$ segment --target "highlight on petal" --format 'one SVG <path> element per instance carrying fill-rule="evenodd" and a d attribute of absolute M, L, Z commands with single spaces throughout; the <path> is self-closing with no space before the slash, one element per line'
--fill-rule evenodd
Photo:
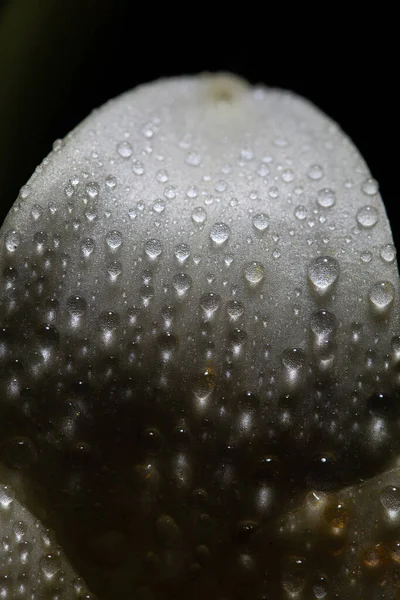
<path fill-rule="evenodd" d="M 391 600 L 398 591 L 399 439 L 399 368 L 400 362 L 399 279 L 393 241 L 378 186 L 356 149 L 338 126 L 308 102 L 287 91 L 250 86 L 232 75 L 221 74 L 167 79 L 139 87 L 99 108 L 54 148 L 21 191 L 0 232 L 0 462 L 18 481 L 12 515 L 0 487 L 0 517 L 8 533 L 24 511 L 28 540 L 39 540 L 26 567 L 12 549 L 12 575 L 31 570 L 25 597 L 39 597 L 48 579 L 48 595 L 62 583 L 62 598 L 90 598 L 74 588 L 68 565 L 57 586 L 40 571 L 41 534 L 33 513 L 50 528 L 76 570 L 100 600 L 127 597 L 153 599 L 205 598 L 299 600 L 361 597 L 365 600 Z M 11 564 L 7 549 L 0 556 L 0 566 Z M 48 558 L 42 563 L 49 574 L 55 561 Z"/>

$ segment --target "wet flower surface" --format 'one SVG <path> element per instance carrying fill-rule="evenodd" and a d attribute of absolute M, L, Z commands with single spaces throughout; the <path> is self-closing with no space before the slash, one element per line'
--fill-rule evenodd
<path fill-rule="evenodd" d="M 312 105 L 291 93 L 249 85 L 231 75 L 210 75 L 161 81 L 138 88 L 96 111 L 53 150 L 21 192 L 0 232 L 0 526 L 1 598 L 100 598 L 253 600 L 394 599 L 400 582 L 399 402 L 398 397 L 400 365 L 399 280 L 390 230 L 378 188 L 362 158 L 338 127 Z"/>

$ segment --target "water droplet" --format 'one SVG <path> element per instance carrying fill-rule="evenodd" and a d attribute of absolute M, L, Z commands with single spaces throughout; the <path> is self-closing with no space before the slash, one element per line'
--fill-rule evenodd
<path fill-rule="evenodd" d="M 253 226 L 259 231 L 263 232 L 264 231 L 269 227 L 269 216 L 265 213 L 259 213 L 255 215 L 254 215 L 252 219 Z"/>
<path fill-rule="evenodd" d="M 220 179 L 222 180 L 217 181 L 215 187 L 215 191 L 218 191 L 216 192 L 221 193 L 225 192 L 228 186 L 226 182 L 227 181 Z"/>
<path fill-rule="evenodd" d="M 203 224 L 206 219 L 207 214 L 204 208 L 200 207 L 197 207 L 193 209 L 192 214 L 191 216 L 193 221 L 197 224 Z"/>
<path fill-rule="evenodd" d="M 287 349 L 283 352 L 282 357 L 282 363 L 288 370 L 293 371 L 297 371 L 303 367 L 305 363 L 305 355 L 303 350 L 298 348 L 290 348 L 292 349 Z"/>
<path fill-rule="evenodd" d="M 364 193 L 369 196 L 372 196 L 377 194 L 379 190 L 379 186 L 378 182 L 374 179 L 373 178 L 369 178 L 362 182 L 361 188 Z"/>
<path fill-rule="evenodd" d="M 93 239 L 91 238 L 87 238 L 81 242 L 81 251 L 85 258 L 87 258 L 91 255 L 95 248 L 95 243 Z"/>
<path fill-rule="evenodd" d="M 161 183 L 165 183 L 168 181 L 169 177 L 168 173 L 165 169 L 161 169 L 157 171 L 156 176 L 157 181 L 158 181 Z"/>
<path fill-rule="evenodd" d="M 202 310 L 203 314 L 203 318 L 206 320 L 211 320 L 214 316 L 220 306 L 221 301 L 221 297 L 216 293 L 210 292 L 210 293 L 203 295 L 200 300 L 200 306 Z"/>
<path fill-rule="evenodd" d="M 199 192 L 196 186 L 189 186 L 186 191 L 186 196 L 191 199 L 197 198 L 199 194 Z"/>
<path fill-rule="evenodd" d="M 106 235 L 106 242 L 108 246 L 111 250 L 116 250 L 121 246 L 122 242 L 122 235 L 119 231 L 115 230 L 111 230 L 113 231 L 109 231 Z"/>
<path fill-rule="evenodd" d="M 182 244 L 177 245 L 174 250 L 174 254 L 177 260 L 180 264 L 182 264 L 189 258 L 190 254 L 190 247 L 185 243 L 180 243 Z"/>
<path fill-rule="evenodd" d="M 111 189 L 113 189 L 115 188 L 117 184 L 117 180 L 115 176 L 111 175 L 108 175 L 105 180 L 106 186 Z"/>
<path fill-rule="evenodd" d="M 283 170 L 281 176 L 282 180 L 287 183 L 291 182 L 295 179 L 295 175 L 293 171 L 293 170 L 288 168 Z"/>
<path fill-rule="evenodd" d="M 384 262 L 391 263 L 396 259 L 396 254 L 397 254 L 395 246 L 392 244 L 386 244 L 381 246 L 380 251 L 380 256 Z"/>
<path fill-rule="evenodd" d="M 122 271 L 122 264 L 118 261 L 112 261 L 107 267 L 107 272 L 109 275 L 111 281 L 116 281 Z"/>
<path fill-rule="evenodd" d="M 40 559 L 40 568 L 44 576 L 48 580 L 52 580 L 58 574 L 61 569 L 61 562 L 59 558 L 55 555 L 51 554 L 47 554 Z"/>
<path fill-rule="evenodd" d="M 19 233 L 15 230 L 8 231 L 5 237 L 5 245 L 8 252 L 12 253 L 16 251 L 21 242 L 21 237 Z"/>
<path fill-rule="evenodd" d="M 156 520 L 156 524 L 155 533 L 157 540 L 163 547 L 168 548 L 172 548 L 180 545 L 181 541 L 181 532 L 175 520 L 169 515 L 163 514 Z"/>
<path fill-rule="evenodd" d="M 271 198 L 275 199 L 279 197 L 279 189 L 275 186 L 271 186 L 269 189 L 268 194 Z"/>
<path fill-rule="evenodd" d="M 87 304 L 84 298 L 80 296 L 70 296 L 67 301 L 66 307 L 69 314 L 74 318 L 78 318 L 82 316 L 85 312 L 87 308 Z"/>
<path fill-rule="evenodd" d="M 298 205 L 295 209 L 294 213 L 295 217 L 299 220 L 305 220 L 307 217 L 308 213 L 307 208 L 303 205 Z"/>
<path fill-rule="evenodd" d="M 85 187 L 86 192 L 90 198 L 94 199 L 98 196 L 100 189 L 98 183 L 91 181 L 93 182 L 88 182 Z"/>
<path fill-rule="evenodd" d="M 265 268 L 260 262 L 254 261 L 249 263 L 245 267 L 244 272 L 244 276 L 247 282 L 252 286 L 256 286 L 261 283 L 264 278 L 265 274 Z"/>
<path fill-rule="evenodd" d="M 132 161 L 132 172 L 137 175 L 140 176 L 144 174 L 144 166 L 142 162 L 136 159 Z"/>
<path fill-rule="evenodd" d="M 176 349 L 178 345 L 178 338 L 170 332 L 166 332 L 159 335 L 157 340 L 161 355 L 164 361 L 170 360 L 173 353 Z"/>
<path fill-rule="evenodd" d="M 334 314 L 324 309 L 322 309 L 313 313 L 311 318 L 310 325 L 312 331 L 317 338 L 324 338 L 329 336 L 335 331 L 337 324 L 336 318 Z"/>
<path fill-rule="evenodd" d="M 308 177 L 313 180 L 320 180 L 324 175 L 324 171 L 321 165 L 315 164 L 311 166 L 310 167 L 307 173 Z"/>
<path fill-rule="evenodd" d="M 244 305 L 240 302 L 236 300 L 232 300 L 227 303 L 226 308 L 228 314 L 231 321 L 235 321 L 241 317 L 243 315 L 244 311 Z"/>
<path fill-rule="evenodd" d="M 371 262 L 373 258 L 373 254 L 369 250 L 365 250 L 361 252 L 360 257 L 362 262 L 365 263 L 369 263 Z"/>
<path fill-rule="evenodd" d="M 330 291 L 333 285 L 336 281 L 339 275 L 339 264 L 337 260 L 331 257 L 326 256 L 322 256 L 313 260 L 310 264 L 308 270 L 308 277 L 312 284 L 314 289 L 318 294 L 323 295 Z"/>
<path fill-rule="evenodd" d="M 378 212 L 376 208 L 372 206 L 366 205 L 358 210 L 356 217 L 356 219 L 360 227 L 368 229 L 374 227 L 378 221 Z"/>
<path fill-rule="evenodd" d="M 152 208 L 156 213 L 160 214 L 163 212 L 164 212 L 166 205 L 165 201 L 162 199 L 158 199 L 153 203 Z"/>
<path fill-rule="evenodd" d="M 382 281 L 377 283 L 373 286 L 369 292 L 368 297 L 372 308 L 374 312 L 379 315 L 386 315 L 392 306 L 394 298 L 395 293 L 394 286 L 390 282 L 386 281 Z"/>
<path fill-rule="evenodd" d="M 389 485 L 384 487 L 380 495 L 380 501 L 382 505 L 392 518 L 400 516 L 400 488 L 393 486 Z"/>
<path fill-rule="evenodd" d="M 226 242 L 229 238 L 231 233 L 230 228 L 224 222 L 220 222 L 213 225 L 210 230 L 210 237 L 212 241 L 215 245 L 220 246 Z"/>
<path fill-rule="evenodd" d="M 36 221 L 40 218 L 43 212 L 43 210 L 41 206 L 37 204 L 34 204 L 32 207 L 31 212 L 32 218 Z"/>
<path fill-rule="evenodd" d="M 155 260 L 161 256 L 163 248 L 162 244 L 159 240 L 155 239 L 149 239 L 145 244 L 144 249 L 146 254 L 150 259 L 151 260 Z"/>
<path fill-rule="evenodd" d="M 336 196 L 335 191 L 329 188 L 324 188 L 318 191 L 317 199 L 317 203 L 323 208 L 331 208 L 336 202 Z"/>
<path fill-rule="evenodd" d="M 174 276 L 172 280 L 172 284 L 178 296 L 179 297 L 183 297 L 188 291 L 191 287 L 192 283 L 190 276 L 185 273 L 179 273 Z"/>
<path fill-rule="evenodd" d="M 22 199 L 26 199 L 30 194 L 32 190 L 30 185 L 29 184 L 25 184 L 27 185 L 22 186 L 19 194 Z"/>
<path fill-rule="evenodd" d="M 4 509 L 8 509 L 14 500 L 15 495 L 13 490 L 10 486 L 2 484 L 0 484 L 0 508 Z"/>
<path fill-rule="evenodd" d="M 199 166 L 201 161 L 201 156 L 199 153 L 195 152 L 191 152 L 187 155 L 186 160 L 186 164 L 195 167 Z"/>
<path fill-rule="evenodd" d="M 120 322 L 120 318 L 118 314 L 114 312 L 110 311 L 104 311 L 99 318 L 99 324 L 101 329 L 108 332 L 113 332 L 118 327 Z"/>
<path fill-rule="evenodd" d="M 117 146 L 117 151 L 120 156 L 127 159 L 128 158 L 132 155 L 133 151 L 132 147 L 130 143 L 126 141 L 122 141 L 124 142 L 120 142 Z"/>
<path fill-rule="evenodd" d="M 163 193 L 166 198 L 171 200 L 176 198 L 176 189 L 175 187 L 170 185 L 171 186 L 166 186 Z"/>

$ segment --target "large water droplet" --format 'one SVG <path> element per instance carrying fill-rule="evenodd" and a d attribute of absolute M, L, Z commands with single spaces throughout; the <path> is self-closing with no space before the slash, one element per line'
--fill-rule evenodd
<path fill-rule="evenodd" d="M 204 208 L 200 207 L 197 207 L 193 209 L 192 214 L 191 216 L 193 221 L 197 224 L 202 224 L 206 220 L 207 214 Z"/>
<path fill-rule="evenodd" d="M 215 314 L 219 307 L 221 302 L 221 298 L 217 293 L 210 292 L 210 293 L 203 295 L 200 301 L 200 306 L 203 313 L 203 317 L 207 320 L 211 320 Z"/>
<path fill-rule="evenodd" d="M 381 246 L 380 251 L 380 256 L 384 262 L 389 263 L 393 263 L 396 257 L 397 252 L 395 246 L 392 244 L 386 244 Z"/>
<path fill-rule="evenodd" d="M 311 166 L 310 167 L 307 173 L 308 177 L 313 180 L 319 180 L 323 177 L 324 173 L 324 171 L 321 165 L 315 164 Z"/>
<path fill-rule="evenodd" d="M 150 259 L 151 260 L 156 260 L 162 253 L 163 248 L 162 244 L 159 240 L 155 239 L 149 239 L 145 244 L 144 249 L 146 254 Z"/>
<path fill-rule="evenodd" d="M 257 230 L 262 232 L 266 230 L 269 226 L 269 218 L 267 214 L 265 213 L 261 213 L 254 215 L 252 219 L 252 222 L 254 226 Z"/>
<path fill-rule="evenodd" d="M 323 295 L 327 293 L 331 290 L 334 283 L 336 282 L 339 275 L 339 264 L 337 260 L 328 256 L 322 256 L 313 260 L 310 264 L 308 270 L 308 277 L 314 289 L 319 295 Z"/>
<path fill-rule="evenodd" d="M 106 235 L 106 242 L 108 246 L 111 250 L 116 250 L 121 246 L 122 242 L 122 235 L 119 231 L 115 230 L 111 230 L 113 231 L 109 231 Z"/>
<path fill-rule="evenodd" d="M 336 318 L 334 314 L 324 309 L 316 311 L 311 317 L 310 326 L 312 331 L 317 338 L 323 338 L 327 337 L 333 333 L 336 328 L 337 324 Z"/>
<path fill-rule="evenodd" d="M 175 290 L 178 297 L 183 297 L 188 291 L 192 285 L 192 281 L 190 276 L 185 273 L 179 273 L 174 276 L 172 280 L 172 284 Z"/>
<path fill-rule="evenodd" d="M 389 486 L 384 487 L 380 495 L 380 501 L 382 505 L 388 513 L 391 518 L 400 517 L 400 488 L 391 485 L 387 485 Z"/>
<path fill-rule="evenodd" d="M 374 313 L 380 315 L 386 315 L 390 309 L 393 303 L 395 293 L 394 286 L 390 282 L 386 281 L 382 281 L 375 284 L 370 290 L 368 295 L 370 303 Z"/>
<path fill-rule="evenodd" d="M 257 286 L 264 279 L 265 273 L 265 268 L 260 262 L 254 261 L 247 264 L 244 269 L 244 276 L 247 282 L 253 287 Z"/>
<path fill-rule="evenodd" d="M 317 197 L 317 202 L 321 207 L 326 208 L 331 208 L 336 202 L 336 195 L 334 191 L 332 189 L 328 188 L 324 188 L 320 190 L 319 191 Z"/>
<path fill-rule="evenodd" d="M 372 196 L 377 194 L 379 190 L 379 186 L 378 182 L 374 179 L 373 178 L 369 178 L 362 182 L 361 188 L 364 193 L 369 196 Z"/>
<path fill-rule="evenodd" d="M 67 302 L 66 308 L 69 314 L 74 318 L 78 318 L 82 316 L 85 312 L 87 308 L 87 304 L 85 299 L 80 296 L 70 296 Z"/>
<path fill-rule="evenodd" d="M 215 245 L 219 246 L 225 243 L 229 239 L 231 232 L 229 226 L 222 222 L 220 222 L 213 225 L 210 230 L 210 237 L 212 241 Z"/>
<path fill-rule="evenodd" d="M 5 245 L 8 252 L 12 253 L 16 251 L 21 242 L 21 237 L 19 233 L 15 230 L 11 230 L 6 234 L 5 239 Z"/>
<path fill-rule="evenodd" d="M 358 221 L 359 226 L 366 229 L 374 227 L 378 221 L 378 212 L 376 208 L 370 205 L 366 205 L 358 210 L 356 217 L 357 223 Z"/>
<path fill-rule="evenodd" d="M 177 245 L 174 250 L 174 254 L 177 260 L 180 264 L 182 264 L 189 258 L 190 254 L 190 249 L 189 245 L 185 243 L 180 243 L 182 244 Z"/>
<path fill-rule="evenodd" d="M 133 151 L 132 147 L 130 143 L 126 141 L 122 141 L 124 142 L 120 142 L 117 146 L 117 151 L 120 156 L 124 158 L 128 158 L 132 155 Z"/>
<path fill-rule="evenodd" d="M 55 555 L 51 554 L 47 554 L 41 558 L 40 563 L 40 568 L 44 576 L 48 580 L 52 580 L 58 574 L 61 569 L 61 562 L 59 558 Z"/>

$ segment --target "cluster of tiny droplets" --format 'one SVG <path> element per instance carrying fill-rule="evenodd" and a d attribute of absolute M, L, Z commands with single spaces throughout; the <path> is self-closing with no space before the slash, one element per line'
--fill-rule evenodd
<path fill-rule="evenodd" d="M 370 243 L 381 217 L 377 183 L 366 175 L 361 181 L 331 181 L 328 164 L 317 163 L 311 152 L 304 168 L 296 170 L 288 138 L 277 135 L 263 152 L 243 142 L 235 159 L 212 172 L 203 148 L 189 135 L 173 141 L 176 164 L 166 160 L 171 142 L 163 142 L 163 119 L 153 116 L 139 127 L 138 139 L 117 139 L 110 157 L 94 152 L 64 176 L 61 199 L 30 203 L 25 223 L 3 229 L 0 329 L 1 461 L 25 480 L 28 506 L 36 507 L 34 485 L 46 491 L 41 501 L 72 561 L 99 598 L 131 597 L 149 600 L 210 597 L 231 600 L 318 600 L 336 598 L 337 580 L 349 586 L 369 581 L 375 594 L 384 577 L 395 578 L 400 560 L 400 536 L 395 536 L 400 517 L 400 490 L 388 480 L 374 496 L 382 539 L 372 539 L 356 519 L 357 497 L 342 489 L 377 475 L 394 453 L 397 407 L 395 395 L 400 363 L 400 337 L 386 338 L 396 294 L 393 266 L 396 256 L 393 244 Z M 66 598 L 64 564 L 52 542 L 33 537 L 22 520 L 3 517 L 10 503 L 6 486 L 0 486 L 0 525 L 5 518 L 7 532 L 0 542 L 0 565 L 9 565 L 12 576 L 0 574 L 0 598 Z M 356 263 L 371 285 L 356 298 L 361 308 L 348 315 L 339 309 L 344 289 L 349 290 L 349 262 Z M 343 252 L 330 241 L 335 231 L 335 210 L 342 205 L 346 193 L 357 193 L 362 204 L 346 217 L 350 240 L 343 239 Z M 34 193 L 35 180 L 22 190 L 15 209 L 16 218 Z M 302 508 L 296 521 L 290 510 L 310 494 L 309 512 Z M 370 262 L 381 264 L 382 279 L 371 279 L 367 273 Z M 365 251 L 352 250 L 352 240 L 365 239 Z M 340 388 L 339 363 L 351 385 Z M 28 561 L 33 542 L 36 546 L 37 568 Z M 92 598 L 83 588 L 78 587 L 72 598 Z M 277 205 L 284 206 L 285 227 L 277 217 Z M 285 280 L 285 269 L 293 261 L 295 275 Z M 46 590 L 47 596 L 34 595 L 38 586 Z M 64 152 L 62 144 L 54 147 L 55 154 Z"/>

